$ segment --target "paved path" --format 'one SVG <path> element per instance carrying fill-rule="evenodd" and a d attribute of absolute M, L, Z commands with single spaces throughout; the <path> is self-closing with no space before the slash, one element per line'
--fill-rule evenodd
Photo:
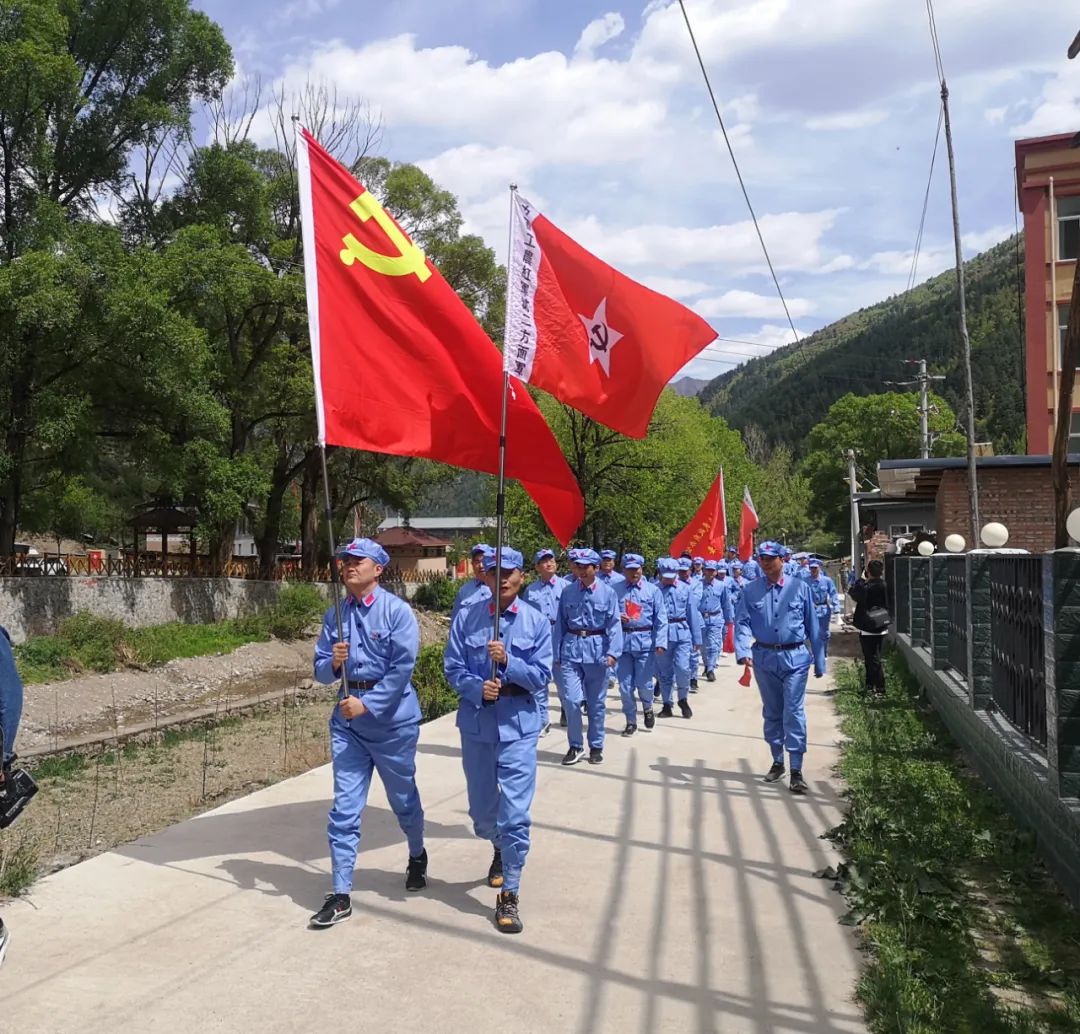
<path fill-rule="evenodd" d="M 490 922 L 495 893 L 482 884 L 490 854 L 471 834 L 452 715 L 423 728 L 418 779 L 428 816 L 429 891 L 407 896 L 402 886 L 406 847 L 379 788 L 366 811 L 352 921 L 325 932 L 304 926 L 328 886 L 324 828 L 330 772 L 317 769 L 39 881 L 29 898 L 3 908 L 13 942 L 0 976 L 0 1031 L 13 1034 L 356 1031 L 389 1032 L 643 1032 L 851 1034 L 865 1030 L 851 996 L 859 963 L 850 931 L 836 923 L 843 901 L 811 872 L 836 858 L 819 834 L 841 817 L 832 766 L 837 732 L 826 680 L 810 681 L 807 774 L 813 793 L 802 800 L 759 779 L 768 762 L 755 690 L 739 687 L 731 663 L 692 700 L 695 718 L 659 722 L 656 731 L 621 740 L 622 714 L 610 712 L 605 765 L 559 768 L 566 741 L 557 729 L 542 741 L 531 853 L 522 887 L 523 935 L 500 935 Z"/>

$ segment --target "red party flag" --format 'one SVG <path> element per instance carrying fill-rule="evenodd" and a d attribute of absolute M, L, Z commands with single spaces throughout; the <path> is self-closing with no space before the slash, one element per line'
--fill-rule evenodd
<path fill-rule="evenodd" d="M 744 563 L 749 560 L 753 551 L 753 533 L 760 525 L 748 487 L 744 485 L 744 492 L 741 516 L 738 552 L 740 558 Z"/>
<path fill-rule="evenodd" d="M 542 389 L 595 420 L 629 437 L 644 438 L 660 393 L 678 371 L 717 336 L 712 327 L 690 309 L 635 282 L 584 249 L 555 226 L 515 191 L 508 275 L 508 307 L 504 370 Z"/>
<path fill-rule="evenodd" d="M 635 620 L 640 618 L 643 609 L 641 604 L 627 599 L 625 602 L 625 612 L 628 617 Z"/>
<path fill-rule="evenodd" d="M 692 519 L 672 541 L 669 550 L 671 556 L 677 557 L 687 550 L 693 555 L 699 555 L 705 559 L 724 559 L 726 518 L 723 509 L 723 474 L 721 470 Z"/>
<path fill-rule="evenodd" d="M 307 302 L 320 442 L 391 454 L 422 457 L 493 474 L 498 471 L 503 376 L 499 352 L 453 289 L 374 197 L 319 145 L 306 129 L 298 135 L 298 163 Z M 567 545 L 585 516 L 581 491 L 551 431 L 528 392 L 520 387 L 507 398 L 507 476 L 516 477 L 536 502 L 549 527 L 562 544 Z"/>

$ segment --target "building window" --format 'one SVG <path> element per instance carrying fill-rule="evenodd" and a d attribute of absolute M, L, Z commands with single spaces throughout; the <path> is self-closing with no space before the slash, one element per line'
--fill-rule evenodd
<path fill-rule="evenodd" d="M 889 536 L 893 539 L 903 536 L 908 536 L 913 535 L 924 530 L 924 525 L 891 524 L 889 528 Z"/>
<path fill-rule="evenodd" d="M 1080 411 L 1072 411 L 1070 423 L 1070 433 L 1067 448 L 1069 454 L 1080 453 Z"/>
<path fill-rule="evenodd" d="M 1080 196 L 1056 198 L 1058 229 L 1058 260 L 1075 260 L 1080 254 Z"/>
<path fill-rule="evenodd" d="M 1058 302 L 1058 340 L 1059 350 L 1058 363 L 1059 367 L 1063 367 L 1064 353 L 1068 322 L 1068 317 L 1070 306 L 1070 301 Z M 1080 369 L 1080 363 L 1078 363 L 1078 369 Z"/>

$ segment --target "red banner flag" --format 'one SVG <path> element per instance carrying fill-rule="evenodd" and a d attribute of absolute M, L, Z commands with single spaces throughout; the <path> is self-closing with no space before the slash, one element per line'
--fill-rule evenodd
<path fill-rule="evenodd" d="M 741 515 L 738 551 L 740 559 L 744 562 L 749 560 L 753 551 L 753 533 L 760 525 L 748 487 L 744 485 L 744 492 Z"/>
<path fill-rule="evenodd" d="M 493 474 L 498 472 L 502 372 L 499 352 L 456 293 L 371 194 L 319 145 L 306 129 L 298 137 L 298 161 L 307 300 L 320 442 L 391 454 L 421 457 Z M 519 387 L 508 398 L 506 474 L 520 480 L 560 542 L 566 546 L 584 518 L 581 491 L 551 431 L 527 391 Z"/>
<path fill-rule="evenodd" d="M 692 519 L 686 526 L 672 541 L 669 550 L 671 556 L 678 557 L 684 550 L 689 550 L 692 555 L 699 555 L 706 559 L 723 559 L 725 544 L 724 534 L 725 520 L 723 516 L 723 475 L 721 470 Z"/>
<path fill-rule="evenodd" d="M 674 375 L 718 335 L 708 323 L 688 308 L 631 280 L 581 247 L 515 192 L 509 266 L 508 312 L 504 367 L 507 372 L 544 390 L 584 414 L 629 437 L 644 438 L 659 395 Z"/>

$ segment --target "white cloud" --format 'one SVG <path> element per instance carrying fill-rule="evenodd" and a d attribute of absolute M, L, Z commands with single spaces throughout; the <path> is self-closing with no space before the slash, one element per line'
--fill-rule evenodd
<path fill-rule="evenodd" d="M 881 109 L 866 109 L 811 118 L 806 121 L 806 128 L 813 131 L 838 131 L 868 128 L 879 124 L 889 119 L 889 112 Z"/>
<path fill-rule="evenodd" d="M 729 317 L 754 318 L 786 318 L 783 305 L 778 295 L 763 295 L 743 290 L 728 290 L 723 295 L 701 299 L 694 303 L 693 308 L 704 318 Z M 810 299 L 789 296 L 786 300 L 791 317 L 797 319 L 813 313 L 817 307 Z"/>
<path fill-rule="evenodd" d="M 676 299 L 688 299 L 711 289 L 713 285 L 707 282 L 698 280 L 676 278 L 650 272 L 638 277 L 640 281 L 653 290 Z"/>
<path fill-rule="evenodd" d="M 1040 95 L 1032 106 L 1031 114 L 1026 121 L 1012 127 L 1010 131 L 1015 137 L 1034 137 L 1080 130 L 1080 69 L 1071 65 L 1044 82 Z"/>
<path fill-rule="evenodd" d="M 453 192 L 459 199 L 467 202 L 479 198 L 489 198 L 496 189 L 506 188 L 512 183 L 523 185 L 537 164 L 536 156 L 528 150 L 514 147 L 491 147 L 480 144 L 467 144 L 441 152 L 432 158 L 419 160 L 417 164 L 441 186 Z"/>
<path fill-rule="evenodd" d="M 674 380 L 684 376 L 715 378 L 731 368 L 745 362 L 752 356 L 764 356 L 778 348 L 794 342 L 795 337 L 789 325 L 764 324 L 757 331 L 740 333 L 735 340 L 721 338 L 709 346 L 682 369 Z M 799 330 L 799 338 L 805 337 L 811 332 Z"/>
<path fill-rule="evenodd" d="M 999 106 L 985 109 L 983 114 L 987 123 L 994 126 L 1002 124 L 1008 111 L 1008 106 Z"/>
<path fill-rule="evenodd" d="M 580 36 L 575 47 L 574 54 L 576 58 L 591 58 L 600 47 L 621 35 L 625 29 L 625 23 L 622 15 L 616 12 L 609 12 L 599 18 L 593 20 L 585 27 Z"/>
<path fill-rule="evenodd" d="M 955 265 L 955 247 L 950 241 L 920 248 L 916 273 L 916 283 L 920 283 Z M 910 250 L 880 250 L 858 265 L 858 269 L 871 271 L 881 274 L 910 276 L 914 251 Z M 1014 232 L 1012 227 L 1005 225 L 997 225 L 984 230 L 961 234 L 962 249 L 965 260 L 971 258 L 1006 239 Z"/>

